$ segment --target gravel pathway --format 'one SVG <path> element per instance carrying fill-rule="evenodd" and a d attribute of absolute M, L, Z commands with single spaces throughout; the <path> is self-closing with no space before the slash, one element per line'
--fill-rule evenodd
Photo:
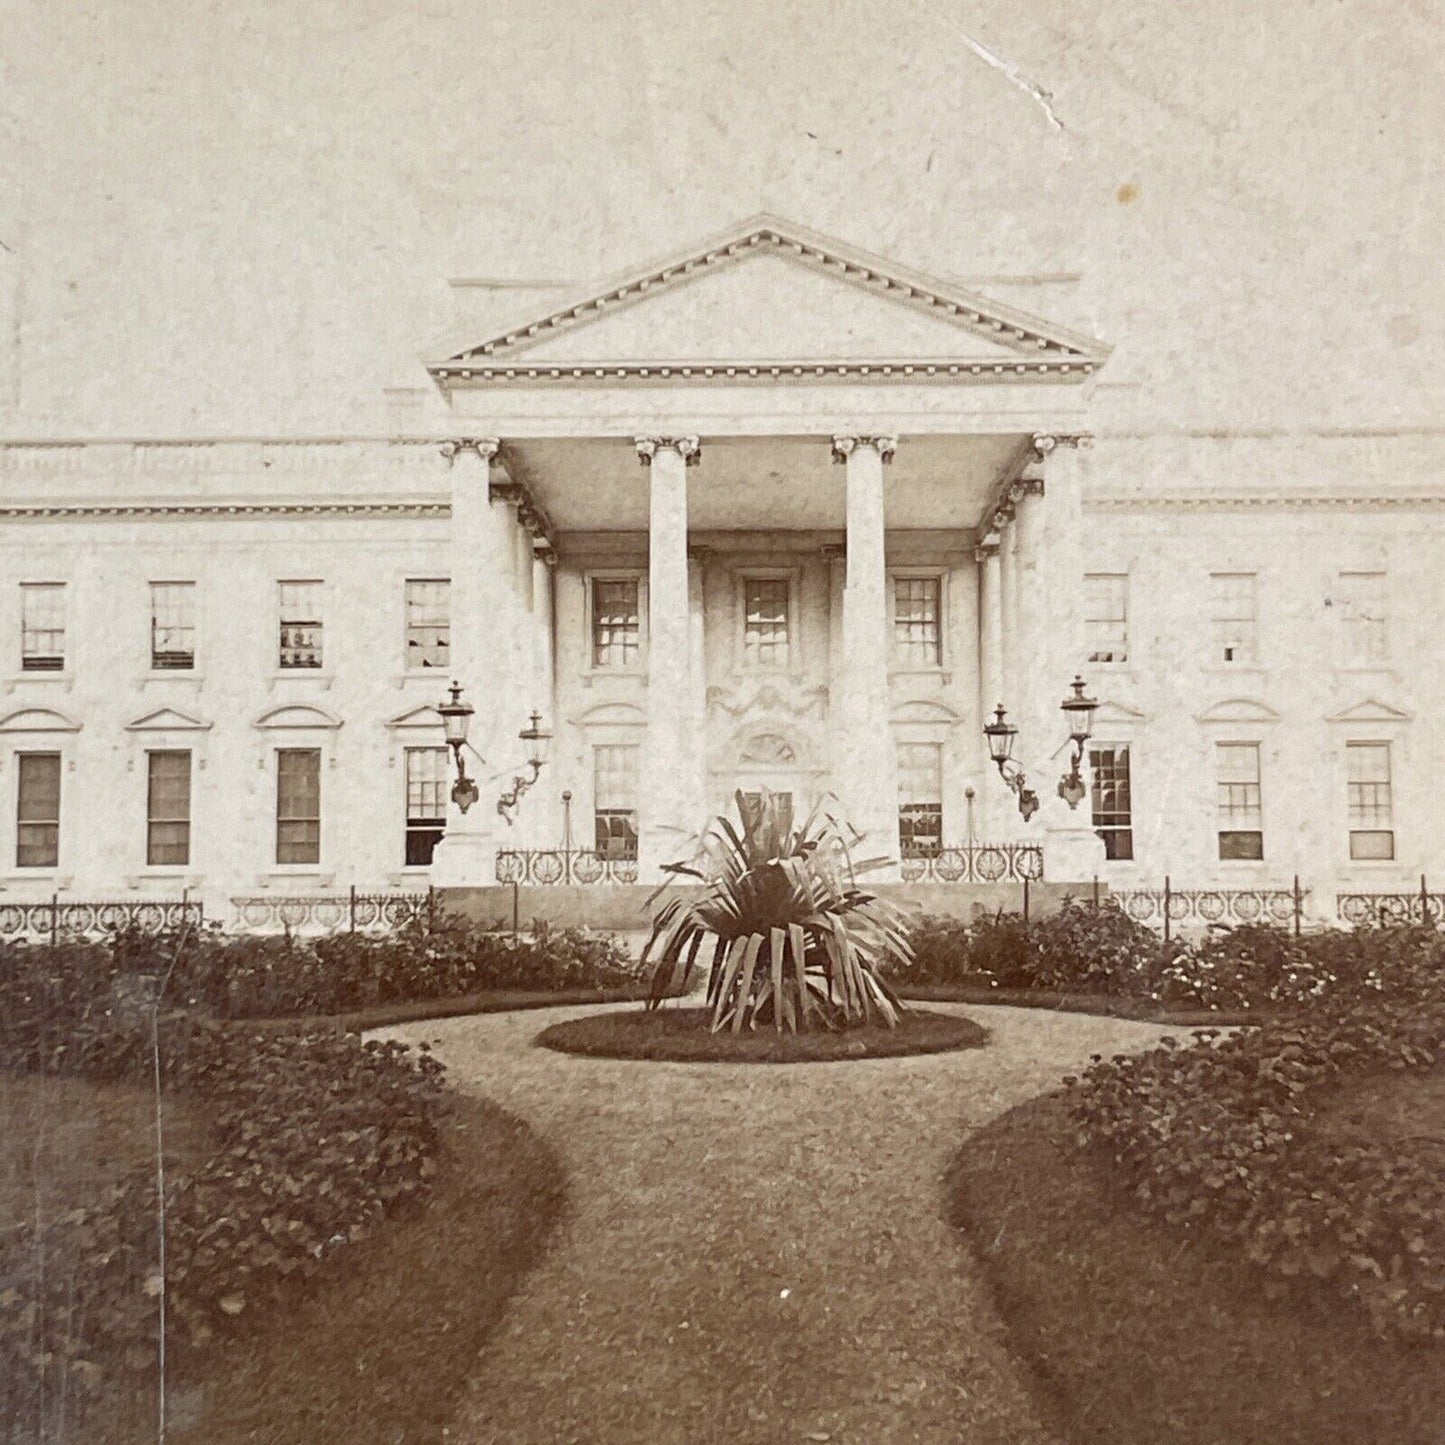
<path fill-rule="evenodd" d="M 942 1213 L 941 1176 L 967 1133 L 1085 1064 L 1089 1055 L 1144 1047 L 1166 1029 L 1128 1021 L 1016 1009 L 935 1005 L 976 1016 L 994 1035 L 984 1049 L 894 1060 L 778 1066 L 689 1065 L 588 1060 L 530 1047 L 543 1026 L 590 1009 L 553 1010 L 414 1024 L 386 1031 L 389 1036 L 433 1043 L 458 1087 L 484 1094 L 523 1118 L 557 1149 L 569 1173 L 569 1211 L 549 1255 L 524 1282 L 501 1329 L 482 1356 L 448 1441 L 500 1445 L 829 1441 L 849 1445 L 889 1442 L 1038 1442 L 1050 1440 L 1013 1365 L 984 1283 Z"/>

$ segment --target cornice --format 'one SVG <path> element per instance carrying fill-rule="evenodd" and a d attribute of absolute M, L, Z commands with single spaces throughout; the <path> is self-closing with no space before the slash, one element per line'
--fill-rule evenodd
<path fill-rule="evenodd" d="M 0 504 L 0 521 L 91 519 L 233 517 L 449 518 L 452 509 L 448 500 L 410 500 L 402 502 L 369 501 L 365 502 L 245 502 L 217 503 L 169 501 L 122 503 L 56 503 Z"/>
<path fill-rule="evenodd" d="M 1445 491 L 1402 493 L 1377 492 L 1223 493 L 1090 493 L 1086 489 L 1083 500 L 1085 510 L 1107 512 L 1169 511 L 1363 510 L 1445 509 Z"/>
<path fill-rule="evenodd" d="M 990 383 L 1012 382 L 1022 378 L 1053 383 L 1078 384 L 1090 378 L 1099 362 L 1081 357 L 1031 358 L 1003 360 L 869 358 L 622 362 L 606 361 L 494 365 L 451 361 L 431 365 L 432 374 L 449 388 L 460 389 L 549 382 L 572 384 L 629 384 L 686 381 L 719 384 L 828 381 Z"/>
<path fill-rule="evenodd" d="M 719 237 L 615 279 L 598 290 L 588 290 L 540 315 L 530 315 L 478 342 L 442 347 L 426 364 L 435 377 L 450 384 L 471 379 L 461 375 L 457 365 L 494 358 L 596 319 L 600 314 L 642 301 L 649 292 L 682 284 L 703 271 L 732 264 L 752 254 L 773 253 L 918 310 L 949 319 L 963 329 L 1029 357 L 1047 356 L 1097 364 L 1106 359 L 1111 350 L 1097 339 L 1056 326 L 1025 312 L 766 214 L 750 220 Z M 482 380 L 549 380 L 564 372 L 571 380 L 574 368 L 542 368 L 498 369 Z M 708 379 L 705 370 L 688 363 L 665 363 L 649 368 L 667 379 Z M 775 375 L 805 363 L 786 362 Z"/>

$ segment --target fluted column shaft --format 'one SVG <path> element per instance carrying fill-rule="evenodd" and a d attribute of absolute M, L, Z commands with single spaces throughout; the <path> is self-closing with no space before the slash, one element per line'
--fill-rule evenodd
<path fill-rule="evenodd" d="M 867 857 L 882 856 L 898 859 L 898 832 L 896 755 L 889 716 L 889 655 L 884 468 L 897 446 L 891 437 L 840 436 L 834 439 L 834 456 L 847 467 L 846 496 L 847 549 L 843 607 L 842 777 L 838 780 L 848 822 L 866 836 L 862 848 Z"/>
<path fill-rule="evenodd" d="M 443 701 L 448 681 L 457 680 L 476 709 L 465 766 L 481 787 L 481 799 L 464 813 L 450 801 L 445 836 L 434 853 L 431 878 L 440 887 L 482 887 L 494 884 L 496 850 L 502 845 L 505 825 L 494 809 L 497 790 L 491 779 L 510 760 L 504 739 L 520 727 L 513 704 L 518 683 L 516 640 L 521 618 L 516 594 L 514 524 L 511 505 L 492 494 L 491 469 L 499 444 L 492 438 L 469 438 L 444 444 L 442 452 L 450 468 L 451 498 L 450 673 L 436 674 L 436 701 Z"/>
<path fill-rule="evenodd" d="M 692 838 L 705 821 L 701 816 L 701 759 L 690 745 L 696 731 L 692 716 L 692 633 L 687 546 L 687 468 L 701 454 L 697 437 L 641 437 L 636 443 L 641 462 L 649 468 L 649 562 L 647 727 L 641 778 L 639 864 L 642 882 L 661 880 L 661 865 L 688 857 Z"/>

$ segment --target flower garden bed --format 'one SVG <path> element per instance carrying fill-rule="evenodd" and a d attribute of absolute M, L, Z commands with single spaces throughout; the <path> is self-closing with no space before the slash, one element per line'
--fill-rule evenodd
<path fill-rule="evenodd" d="M 347 1034 L 248 1029 L 210 1019 L 198 1007 L 154 1010 L 125 950 L 70 943 L 57 948 L 14 946 L 0 957 L 0 1076 L 57 1119 L 94 1088 L 125 1104 L 125 1139 L 110 1175 L 67 1183 L 67 1209 L 14 1220 L 0 1234 L 0 1433 L 7 1438 L 154 1438 L 161 1302 L 175 1427 L 200 1419 L 195 1439 L 340 1440 L 366 1436 L 388 1409 L 403 1432 L 440 1410 L 445 1396 L 408 1341 L 389 1339 L 397 1315 L 453 1321 L 456 1390 L 484 1332 L 555 1216 L 560 1182 L 544 1151 L 499 1110 L 457 1120 L 438 1065 L 425 1054 Z M 146 1121 L 153 1125 L 157 1066 L 169 1126 L 181 1111 L 183 1131 L 166 1139 L 163 1271 L 159 1251 L 162 1212 L 153 1137 L 141 1160 Z M 356 1361 L 409 1358 L 415 1366 L 403 1381 L 358 1374 Z M 446 1304 L 460 1259 L 474 1276 L 462 1315 Z M 422 1211 L 440 1179 L 455 1192 L 455 1219 Z M 258 1370 L 269 1376 L 260 1399 L 249 1385 L 227 1394 L 225 1382 Z M 394 1270 L 370 1244 L 380 1234 L 405 1264 Z M 351 1424 L 330 1429 L 323 1407 Z M 315 1348 L 295 1357 L 308 1328 Z M 517 1245 L 500 1261 L 498 1239 Z"/>
<path fill-rule="evenodd" d="M 913 997 L 951 997 L 975 1002 L 977 991 L 1016 992 L 1015 1003 L 1032 993 L 1117 1000 L 1142 1011 L 1132 1016 L 1219 1022 L 1289 1015 L 1306 1017 L 1323 1003 L 1375 998 L 1403 992 L 1445 970 L 1445 937 L 1433 929 L 1415 926 L 1322 930 L 1298 936 L 1276 925 L 1245 925 L 1196 940 L 1163 940 L 1107 900 L 1097 906 L 1067 899 L 1059 912 L 1028 924 L 1019 914 L 1002 913 L 970 922 L 928 915 L 914 921 L 909 933 L 910 957 L 893 963 L 884 976 L 895 990 Z"/>
<path fill-rule="evenodd" d="M 711 1032 L 711 1010 L 702 1008 L 665 1008 L 648 1011 L 616 1011 L 555 1024 L 539 1033 L 535 1043 L 558 1051 L 602 1058 L 656 1061 L 738 1063 L 790 1063 L 839 1061 L 936 1053 L 981 1046 L 987 1042 L 987 1031 L 966 1017 L 908 1009 L 894 1027 L 873 1024 L 834 1031 L 785 1032 L 766 1027 Z"/>
<path fill-rule="evenodd" d="M 1221 1445 L 1225 1442 L 1268 1441 L 1272 1445 L 1312 1445 L 1340 1439 L 1359 1445 L 1436 1445 L 1445 1415 L 1445 1371 L 1438 1347 L 1373 1334 L 1352 1311 L 1338 1309 L 1327 1295 L 1266 1299 L 1257 1267 L 1226 1250 L 1204 1248 L 1188 1233 L 1141 1215 L 1098 1162 L 1080 1149 L 1066 1097 L 1057 1094 L 1011 1111 L 970 1138 L 948 1178 L 950 1215 L 977 1251 L 1008 1329 L 1010 1346 L 1031 1374 L 1035 1395 L 1058 1435 L 1080 1445 Z"/>

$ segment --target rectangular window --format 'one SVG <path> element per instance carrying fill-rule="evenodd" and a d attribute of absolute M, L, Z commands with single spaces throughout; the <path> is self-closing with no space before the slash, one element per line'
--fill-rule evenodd
<path fill-rule="evenodd" d="M 279 585 L 279 668 L 284 669 L 319 669 L 322 665 L 322 621 L 321 616 L 322 584 L 318 581 L 281 581 Z"/>
<path fill-rule="evenodd" d="M 1346 745 L 1350 859 L 1355 860 L 1391 860 L 1395 857 L 1390 744 L 1374 742 L 1353 742 Z"/>
<path fill-rule="evenodd" d="M 1252 573 L 1215 573 L 1211 575 L 1213 644 L 1212 660 L 1216 663 L 1253 663 L 1257 652 L 1257 608 L 1256 575 Z"/>
<path fill-rule="evenodd" d="M 1104 844 L 1106 860 L 1125 861 L 1134 859 L 1130 764 L 1130 748 L 1126 745 L 1096 745 L 1089 748 L 1089 762 L 1092 778 L 1092 824 Z"/>
<path fill-rule="evenodd" d="M 594 748 L 594 807 L 596 851 L 601 857 L 631 861 L 636 860 L 638 845 L 638 810 L 639 748 L 633 745 L 599 745 Z"/>
<path fill-rule="evenodd" d="M 755 667 L 787 667 L 790 661 L 790 586 L 788 578 L 744 578 L 745 623 L 744 634 L 744 655 L 748 664 Z"/>
<path fill-rule="evenodd" d="M 937 743 L 899 743 L 897 749 L 897 762 L 900 848 L 904 858 L 936 855 L 942 849 L 942 747 Z"/>
<path fill-rule="evenodd" d="M 1356 571 L 1339 573 L 1336 602 L 1342 635 L 1342 662 L 1347 666 L 1371 666 L 1383 663 L 1388 656 L 1386 577 L 1383 572 Z"/>
<path fill-rule="evenodd" d="M 406 866 L 431 866 L 435 847 L 445 833 L 449 755 L 447 747 L 417 747 L 405 749 L 406 802 L 405 855 Z"/>
<path fill-rule="evenodd" d="M 904 667 L 935 667 L 941 664 L 941 580 L 937 577 L 895 577 L 893 581 L 894 599 L 894 658 Z"/>
<path fill-rule="evenodd" d="M 636 664 L 639 658 L 641 633 L 640 584 L 637 578 L 610 579 L 594 578 L 592 582 L 591 613 L 592 639 L 592 666 L 596 668 L 624 667 Z"/>
<path fill-rule="evenodd" d="M 450 582 L 441 578 L 406 581 L 405 598 L 406 629 L 405 650 L 407 670 L 446 669 L 449 665 L 450 599 Z"/>
<path fill-rule="evenodd" d="M 1122 663 L 1128 661 L 1128 574 L 1096 574 L 1085 575 L 1085 628 L 1089 662 Z"/>
<path fill-rule="evenodd" d="M 282 749 L 277 751 L 277 829 L 276 860 L 279 865 L 303 865 L 320 863 L 320 751 L 315 749 Z"/>
<path fill-rule="evenodd" d="M 59 753 L 19 753 L 18 759 L 17 813 L 17 867 L 58 867 L 60 785 L 61 781 L 61 758 Z"/>
<path fill-rule="evenodd" d="M 166 865 L 189 865 L 190 857 L 191 757 L 190 751 L 153 751 L 148 753 L 147 842 L 146 861 L 149 866 Z"/>
<path fill-rule="evenodd" d="M 158 670 L 189 670 L 195 666 L 195 587 L 193 582 L 154 582 L 150 584 L 151 606 L 151 667 Z"/>
<path fill-rule="evenodd" d="M 1260 770 L 1260 751 L 1258 743 L 1218 743 L 1216 747 L 1218 836 L 1219 858 L 1226 860 L 1262 860 L 1262 812 Z"/>
<path fill-rule="evenodd" d="M 23 671 L 62 671 L 65 663 L 64 584 L 49 583 L 45 584 L 21 584 L 22 626 L 21 664 Z"/>

